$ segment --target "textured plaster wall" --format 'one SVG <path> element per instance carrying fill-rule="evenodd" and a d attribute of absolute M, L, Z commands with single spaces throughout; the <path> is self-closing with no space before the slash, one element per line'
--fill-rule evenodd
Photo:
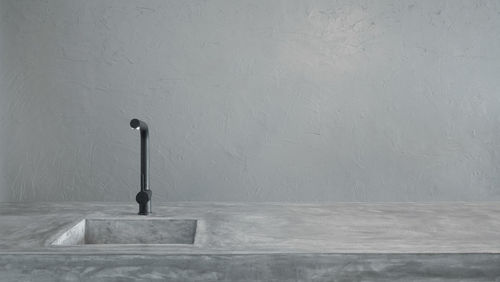
<path fill-rule="evenodd" d="M 6 5 L 8 2 L 0 0 L 0 202 L 8 200 L 8 192 L 10 189 L 7 179 L 7 157 L 8 147 L 7 139 L 9 124 L 9 106 L 13 98 L 17 92 L 10 87 L 15 84 L 11 83 L 14 78 L 12 74 L 14 69 L 22 65 L 15 61 L 19 59 L 17 52 L 12 52 L 13 44 L 12 38 L 16 35 L 12 25 L 5 24 L 4 20 L 10 11 Z"/>
<path fill-rule="evenodd" d="M 151 130 L 151 183 L 155 201 L 395 201 L 500 200 L 500 1 L 373 0 L 359 1 L 259 0 L 255 1 L 113 0 L 0 0 L 0 159 L 3 200 L 21 201 L 72 200 L 132 201 L 139 186 L 139 135 L 128 126 L 130 118 L 137 117 L 149 122 Z"/>

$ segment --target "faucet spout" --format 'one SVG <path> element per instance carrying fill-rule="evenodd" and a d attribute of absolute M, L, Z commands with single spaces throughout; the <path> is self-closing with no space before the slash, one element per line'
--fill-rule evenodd
<path fill-rule="evenodd" d="M 145 122 L 138 119 L 133 119 L 130 121 L 130 125 L 132 128 L 140 131 L 141 141 L 141 167 L 140 180 L 141 185 L 140 190 L 136 197 L 136 201 L 138 202 L 139 206 L 139 215 L 148 215 L 151 211 L 151 199 L 152 193 L 149 186 L 149 148 L 148 150 L 149 142 L 149 130 L 147 125 Z"/>

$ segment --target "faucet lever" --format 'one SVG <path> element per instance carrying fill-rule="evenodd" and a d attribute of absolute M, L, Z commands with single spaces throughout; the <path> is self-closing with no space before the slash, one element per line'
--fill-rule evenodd
<path fill-rule="evenodd" d="M 140 191 L 136 196 L 136 200 L 139 205 L 139 215 L 149 215 L 147 214 L 151 213 L 151 209 L 148 206 L 148 201 L 150 206 L 151 195 L 152 197 L 152 192 L 151 190 L 147 190 L 145 191 Z"/>

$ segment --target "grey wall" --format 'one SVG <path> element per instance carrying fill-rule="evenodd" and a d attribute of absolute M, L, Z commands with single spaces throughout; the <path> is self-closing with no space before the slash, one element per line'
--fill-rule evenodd
<path fill-rule="evenodd" d="M 15 79 L 14 70 L 19 71 L 22 64 L 18 63 L 18 54 L 13 49 L 14 47 L 12 38 L 16 36 L 13 24 L 6 24 L 4 20 L 8 15 L 10 8 L 5 4 L 9 4 L 6 1 L 0 0 L 0 202 L 9 200 L 8 196 L 8 192 L 11 188 L 7 181 L 7 159 L 6 155 L 9 149 L 6 147 L 9 145 L 6 141 L 9 133 L 7 129 L 9 128 L 9 122 L 11 115 L 9 111 L 9 106 L 16 94 L 16 89 L 12 89 L 14 85 L 13 80 Z"/>
<path fill-rule="evenodd" d="M 81 200 L 132 201 L 139 186 L 139 135 L 128 126 L 131 117 L 142 118 L 151 125 L 151 184 L 156 201 L 393 201 L 500 200 L 500 1 L 440 1 L 430 0 L 408 1 L 309 1 L 290 0 L 282 1 L 86 0 L 50 0 L 44 1 L 0 0 L 0 69 L 1 113 L 0 158 L 3 199 L 14 201 Z"/>

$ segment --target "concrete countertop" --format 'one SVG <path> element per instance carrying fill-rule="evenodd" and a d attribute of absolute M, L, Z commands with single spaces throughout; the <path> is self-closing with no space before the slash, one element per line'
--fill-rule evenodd
<path fill-rule="evenodd" d="M 369 203 L 301 204 L 267 203 L 153 203 L 153 217 L 197 219 L 199 224 L 194 245 L 138 245 L 116 246 L 91 245 L 71 246 L 50 246 L 51 241 L 84 218 L 112 217 L 142 217 L 136 215 L 138 207 L 136 203 L 95 203 L 69 202 L 65 203 L 0 203 L 0 254 L 139 254 L 143 255 L 180 254 L 254 254 L 310 253 L 321 254 L 346 253 L 399 253 L 403 254 L 422 253 L 427 254 L 446 253 L 450 254 L 469 253 L 500 253 L 500 203 L 491 202 L 479 203 L 431 203 L 427 204 L 405 203 Z"/>

